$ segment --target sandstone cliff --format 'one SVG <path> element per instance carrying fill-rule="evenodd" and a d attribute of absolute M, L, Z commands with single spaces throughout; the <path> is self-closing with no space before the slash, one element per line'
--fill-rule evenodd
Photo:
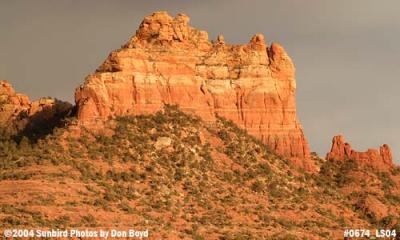
<path fill-rule="evenodd" d="M 136 33 L 121 49 L 113 51 L 95 73 L 89 75 L 84 82 L 76 91 L 75 98 L 78 110 L 78 118 L 85 124 L 117 115 L 152 113 L 162 108 L 163 104 L 178 104 L 182 110 L 197 114 L 207 121 L 214 122 L 216 114 L 230 119 L 267 144 L 279 154 L 290 159 L 299 166 L 311 170 L 315 167 L 310 160 L 309 147 L 296 113 L 295 91 L 296 87 L 294 66 L 290 58 L 282 47 L 277 44 L 266 45 L 263 35 L 257 33 L 248 44 L 232 45 L 225 43 L 223 36 L 218 36 L 217 41 L 209 41 L 207 33 L 189 26 L 189 17 L 179 13 L 174 19 L 165 12 L 157 12 L 144 19 Z"/>
<path fill-rule="evenodd" d="M 17 131 L 17 129 L 21 129 L 27 122 L 23 120 L 24 118 L 22 114 L 27 112 L 29 108 L 30 104 L 29 98 L 25 95 L 16 93 L 10 84 L 6 81 L 2 80 L 0 83 L 0 126 L 3 130 L 3 134 L 7 133 L 11 133 Z"/>
<path fill-rule="evenodd" d="M 385 170 L 390 169 L 394 167 L 391 150 L 387 144 L 382 145 L 379 149 L 369 149 L 364 152 L 360 152 L 353 150 L 350 144 L 345 141 L 343 136 L 339 135 L 333 138 L 331 151 L 327 154 L 326 159 L 329 160 L 338 160 L 342 161 L 350 159 L 354 160 L 364 165 L 367 165 L 379 170 Z"/>
<path fill-rule="evenodd" d="M 51 126 L 55 125 L 58 120 L 64 117 L 72 111 L 73 107 L 70 103 L 60 101 L 56 99 L 48 98 L 40 98 L 39 100 L 31 102 L 25 94 L 16 93 L 10 83 L 4 80 L 0 80 L 0 132 L 2 136 L 9 135 L 16 135 L 24 131 L 28 131 L 28 135 L 36 134 L 38 130 L 46 129 Z"/>

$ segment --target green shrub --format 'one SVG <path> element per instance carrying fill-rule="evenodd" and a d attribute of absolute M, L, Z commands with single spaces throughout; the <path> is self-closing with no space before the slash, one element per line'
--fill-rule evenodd
<path fill-rule="evenodd" d="M 83 227 L 96 227 L 98 225 L 96 220 L 93 215 L 89 214 L 88 215 L 81 217 L 81 221 L 80 222 Z"/>
<path fill-rule="evenodd" d="M 128 202 L 124 201 L 123 201 L 119 204 L 119 208 L 125 212 L 130 214 L 134 213 L 134 209 L 131 207 L 130 206 Z"/>
<path fill-rule="evenodd" d="M 251 185 L 251 189 L 256 192 L 263 192 L 265 189 L 265 183 L 259 180 L 257 180 Z"/>

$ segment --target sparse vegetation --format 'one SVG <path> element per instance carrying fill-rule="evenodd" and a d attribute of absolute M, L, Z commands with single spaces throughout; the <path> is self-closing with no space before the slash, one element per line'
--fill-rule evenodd
<path fill-rule="evenodd" d="M 22 191 L 11 191 L 5 195 L 20 202 L 0 203 L 0 227 L 49 226 L 64 228 L 75 227 L 122 226 L 125 221 L 131 226 L 145 227 L 154 232 L 167 234 L 173 230 L 182 238 L 197 239 L 307 239 L 296 237 L 295 232 L 307 231 L 322 239 L 331 239 L 334 231 L 352 222 L 346 217 L 337 215 L 329 208 L 333 208 L 338 212 L 353 212 L 358 221 L 372 222 L 356 211 L 354 204 L 360 197 L 358 192 L 346 193 L 345 188 L 365 184 L 354 174 L 366 174 L 365 170 L 352 161 L 337 162 L 321 160 L 321 171 L 317 174 L 310 174 L 297 170 L 286 160 L 273 153 L 267 146 L 227 119 L 218 116 L 216 124 L 210 125 L 193 116 L 183 113 L 175 106 L 167 106 L 164 110 L 151 115 L 123 116 L 107 121 L 101 131 L 93 132 L 82 127 L 80 137 L 69 134 L 67 128 L 55 128 L 52 134 L 33 142 L 23 137 L 17 142 L 10 138 L 0 141 L 0 182 L 7 189 L 8 181 L 19 181 Z M 374 178 L 379 189 L 383 189 L 385 194 L 380 199 L 394 208 L 400 201 L 398 194 L 394 190 L 398 183 L 394 173 L 368 172 L 368 176 Z M 388 225 L 396 220 L 396 214 L 376 221 L 375 225 Z M 33 186 L 51 192 L 28 196 L 24 194 Z M 45 207 L 55 211 L 51 216 L 36 210 L 35 207 Z M 82 212 L 78 219 L 73 214 L 77 212 Z M 294 219 L 292 213 L 298 214 Z M 102 216 L 107 216 L 106 222 Z"/>

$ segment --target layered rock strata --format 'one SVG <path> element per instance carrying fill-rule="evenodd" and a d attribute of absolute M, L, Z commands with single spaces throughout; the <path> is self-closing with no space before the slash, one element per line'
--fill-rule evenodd
<path fill-rule="evenodd" d="M 144 19 L 136 33 L 122 48 L 112 52 L 100 67 L 86 78 L 84 84 L 77 88 L 75 98 L 78 111 L 78 119 L 84 124 L 89 125 L 97 120 L 102 120 L 119 115 L 152 113 L 163 108 L 163 104 L 177 104 L 184 111 L 196 114 L 212 124 L 217 114 L 233 121 L 264 142 L 279 154 L 292 160 L 295 164 L 308 170 L 314 170 L 314 165 L 310 158 L 309 147 L 296 113 L 295 89 L 295 68 L 289 56 L 281 46 L 274 43 L 267 47 L 263 34 L 257 34 L 247 44 L 233 45 L 226 43 L 222 35 L 214 41 L 209 41 L 207 32 L 198 30 L 188 25 L 190 17 L 179 13 L 174 19 L 165 12 L 157 12 Z"/>

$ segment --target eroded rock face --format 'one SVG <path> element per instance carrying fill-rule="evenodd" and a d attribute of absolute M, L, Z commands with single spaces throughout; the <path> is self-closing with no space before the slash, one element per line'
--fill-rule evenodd
<path fill-rule="evenodd" d="M 77 88 L 75 96 L 80 121 L 88 125 L 97 120 L 119 115 L 152 113 L 163 108 L 163 104 L 178 104 L 183 111 L 197 114 L 207 121 L 214 122 L 216 114 L 232 120 L 251 134 L 261 139 L 279 154 L 290 159 L 299 166 L 313 171 L 314 165 L 310 158 L 309 146 L 304 136 L 301 124 L 297 118 L 295 96 L 296 87 L 294 66 L 290 58 L 281 46 L 273 43 L 268 47 L 265 42 L 264 35 L 256 34 L 246 45 L 228 45 L 220 34 L 216 41 L 209 41 L 207 33 L 188 26 L 189 17 L 181 13 L 173 18 L 165 12 L 157 12 L 144 19 L 136 33 L 121 49 L 113 51 L 100 67 L 86 78 L 84 84 Z"/>
<path fill-rule="evenodd" d="M 36 101 L 31 102 L 25 94 L 16 93 L 10 83 L 4 80 L 0 80 L 0 132 L 4 135 L 15 135 L 24 130 L 31 130 L 39 128 L 43 126 L 50 126 L 54 120 L 61 118 L 65 116 L 72 111 L 73 107 L 70 103 L 60 101 L 56 99 L 48 98 L 42 98 Z"/>
<path fill-rule="evenodd" d="M 14 133 L 21 129 L 25 126 L 27 122 L 25 119 L 26 116 L 30 107 L 30 103 L 29 98 L 25 95 L 16 93 L 10 83 L 4 80 L 0 80 L 0 131 L 2 135 Z"/>
<path fill-rule="evenodd" d="M 333 137 L 331 151 L 327 154 L 326 159 L 329 160 L 338 160 L 342 161 L 350 159 L 354 160 L 362 164 L 371 166 L 377 169 L 381 170 L 385 170 L 390 169 L 394 167 L 391 150 L 387 144 L 382 145 L 379 149 L 368 149 L 367 151 L 363 152 L 354 151 L 349 143 L 345 142 L 344 137 L 340 135 Z"/>

